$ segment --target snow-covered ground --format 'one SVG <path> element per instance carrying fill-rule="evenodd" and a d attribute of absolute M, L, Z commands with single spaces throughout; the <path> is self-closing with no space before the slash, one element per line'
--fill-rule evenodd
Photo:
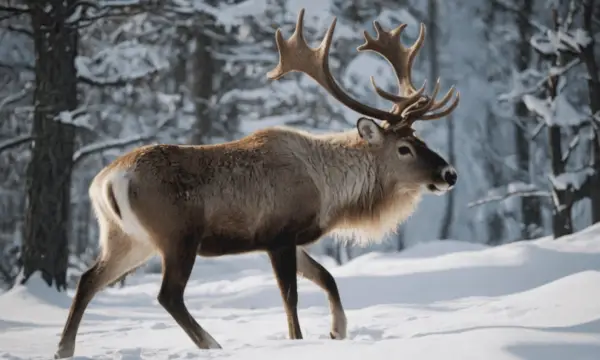
<path fill-rule="evenodd" d="M 300 279 L 300 319 L 305 339 L 298 341 L 287 340 L 287 327 L 279 293 L 266 256 L 258 254 L 212 259 L 198 258 L 186 295 L 187 304 L 196 318 L 223 346 L 222 350 L 199 351 L 156 301 L 160 280 L 159 275 L 140 274 L 129 277 L 129 285 L 122 289 L 110 288 L 98 295 L 88 309 L 79 332 L 75 359 L 286 359 L 376 359 L 571 360 L 600 360 L 600 226 L 595 226 L 573 236 L 559 240 L 543 239 L 491 248 L 456 241 L 436 242 L 418 245 L 399 254 L 370 253 L 339 267 L 326 259 L 321 259 L 337 279 L 349 322 L 349 338 L 343 341 L 329 340 L 328 335 L 330 319 L 325 295 L 314 284 Z M 29 285 L 17 287 L 0 296 L 0 359 L 51 359 L 73 294 L 57 294 L 47 288 L 36 278 Z"/>

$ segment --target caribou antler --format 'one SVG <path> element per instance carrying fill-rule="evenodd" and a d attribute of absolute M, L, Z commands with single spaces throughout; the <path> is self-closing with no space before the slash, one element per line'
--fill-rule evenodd
<path fill-rule="evenodd" d="M 407 24 L 402 24 L 390 31 L 384 31 L 378 21 L 373 21 L 374 27 L 378 37 L 374 39 L 364 30 L 365 43 L 358 47 L 357 51 L 371 51 L 377 53 L 383 57 L 392 65 L 398 81 L 399 95 L 394 95 L 378 87 L 371 76 L 371 82 L 377 94 L 394 103 L 391 112 L 402 116 L 402 124 L 410 124 L 416 120 L 430 120 L 437 119 L 448 114 L 454 110 L 458 104 L 459 98 L 459 92 L 452 103 L 448 108 L 437 113 L 430 113 L 445 106 L 454 94 L 455 89 L 453 85 L 440 101 L 434 101 L 439 89 L 440 79 L 438 78 L 431 96 L 421 96 L 426 86 L 426 80 L 421 88 L 417 90 L 412 83 L 411 71 L 415 59 L 424 42 L 425 36 L 425 25 L 421 23 L 419 34 L 414 44 L 408 48 L 404 47 L 400 41 L 400 37 Z"/>
<path fill-rule="evenodd" d="M 381 55 L 392 65 L 397 77 L 399 87 L 404 90 L 402 94 L 394 95 L 378 87 L 371 76 L 372 85 L 378 95 L 394 103 L 393 108 L 389 111 L 380 110 L 359 102 L 342 90 L 333 77 L 328 66 L 328 56 L 337 19 L 334 18 L 321 43 L 318 48 L 312 48 L 307 44 L 303 34 L 303 26 L 304 8 L 299 12 L 294 33 L 288 40 L 284 39 L 279 28 L 276 32 L 276 41 L 279 54 L 279 61 L 277 66 L 267 73 L 267 77 L 273 80 L 278 79 L 290 72 L 296 71 L 305 73 L 311 77 L 339 101 L 351 109 L 366 116 L 386 121 L 391 126 L 409 126 L 416 120 L 430 120 L 439 118 L 448 114 L 457 106 L 459 98 L 458 93 L 453 103 L 447 108 L 437 113 L 427 113 L 441 108 L 449 101 L 454 91 L 453 86 L 440 102 L 434 102 L 435 97 L 439 89 L 439 78 L 431 97 L 424 95 L 425 83 L 417 91 L 412 84 L 411 77 L 411 70 L 414 59 L 424 40 L 425 28 L 422 23 L 419 36 L 414 45 L 407 49 L 400 44 L 400 35 L 406 23 L 389 32 L 384 31 L 376 20 L 374 24 L 377 34 L 377 39 L 373 39 L 365 30 L 364 34 L 366 42 L 357 48 L 358 51 L 372 51 Z"/>
<path fill-rule="evenodd" d="M 268 78 L 274 80 L 278 79 L 290 72 L 296 71 L 305 73 L 315 80 L 333 96 L 339 101 L 353 110 L 366 116 L 384 120 L 393 120 L 395 115 L 385 111 L 377 109 L 361 103 L 350 96 L 340 88 L 331 74 L 328 64 L 328 56 L 336 21 L 335 17 L 326 33 L 324 38 L 318 48 L 311 48 L 306 42 L 303 32 L 303 23 L 304 9 L 301 9 L 298 15 L 295 31 L 288 40 L 284 40 L 279 28 L 276 32 L 276 39 L 279 55 L 279 63 L 275 68 L 267 73 Z"/>

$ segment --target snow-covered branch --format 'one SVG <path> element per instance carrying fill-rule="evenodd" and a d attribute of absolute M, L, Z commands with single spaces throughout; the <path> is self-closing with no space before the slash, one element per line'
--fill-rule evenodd
<path fill-rule="evenodd" d="M 89 85 L 96 86 L 124 86 L 132 82 L 152 77 L 160 71 L 168 66 L 167 60 L 159 47 L 140 44 L 135 41 L 126 41 L 115 46 L 101 51 L 93 57 L 78 56 L 75 63 L 79 80 Z"/>
<path fill-rule="evenodd" d="M 3 141 L 0 142 L 0 152 L 2 152 L 21 145 L 29 142 L 33 140 L 33 137 L 30 135 L 21 135 L 23 136 L 19 136 Z"/>
<path fill-rule="evenodd" d="M 105 18 L 124 16 L 132 16 L 147 12 L 158 12 L 163 6 L 165 1 L 145 0 L 102 0 L 97 2 L 86 0 L 79 0 L 69 8 L 70 17 L 67 19 L 67 23 L 79 28 L 85 27 L 100 19 Z"/>
<path fill-rule="evenodd" d="M 18 101 L 25 97 L 30 91 L 32 88 L 31 82 L 30 84 L 29 82 L 25 84 L 24 88 L 20 91 L 14 94 L 9 95 L 4 98 L 0 101 L 0 112 L 2 111 L 4 107 L 10 104 Z"/>
<path fill-rule="evenodd" d="M 596 126 L 600 126 L 600 112 L 593 114 L 591 118 L 592 118 L 592 124 Z M 599 124 L 594 124 L 597 122 Z"/>
<path fill-rule="evenodd" d="M 540 34 L 532 36 L 530 43 L 535 50 L 544 55 L 551 55 L 560 52 L 567 52 L 579 53 L 591 42 L 591 38 L 587 32 L 579 28 L 574 30 L 572 34 L 566 33 L 561 31 L 555 32 L 548 30 L 546 34 Z"/>
<path fill-rule="evenodd" d="M 83 75 L 78 75 L 78 80 L 88 85 L 98 87 L 108 87 L 112 86 L 119 87 L 124 86 L 136 80 L 138 80 L 141 78 L 129 78 L 125 76 L 121 77 L 110 78 L 90 77 Z M 144 75 L 150 75 L 149 73 Z"/>
<path fill-rule="evenodd" d="M 579 135 L 575 135 L 569 144 L 568 147 L 563 154 L 562 158 L 562 162 L 566 164 L 574 149 L 576 148 L 580 141 L 580 137 Z"/>
<path fill-rule="evenodd" d="M 25 27 L 19 27 L 15 25 L 10 24 L 3 28 L 6 30 L 14 33 L 18 33 L 33 38 L 33 32 L 29 29 Z"/>
<path fill-rule="evenodd" d="M 543 99 L 531 94 L 526 94 L 522 97 L 524 102 L 529 111 L 530 111 L 542 119 L 547 126 L 559 125 L 560 126 L 578 126 L 588 121 L 588 117 L 578 112 L 570 103 L 565 96 L 559 96 L 553 99 L 548 98 Z"/>
<path fill-rule="evenodd" d="M 149 134 L 144 134 L 120 139 L 116 139 L 100 142 L 95 143 L 82 147 L 75 152 L 73 156 L 73 162 L 75 166 L 87 157 L 96 153 L 111 149 L 125 147 L 139 142 L 146 141 L 153 139 L 156 135 L 156 133 Z"/>
<path fill-rule="evenodd" d="M 244 134 L 247 134 L 257 130 L 265 127 L 276 126 L 285 126 L 298 125 L 298 123 L 306 122 L 310 114 L 310 109 L 305 109 L 298 113 L 287 113 L 282 115 L 278 115 L 266 116 L 256 120 L 248 119 L 241 124 L 239 131 Z"/>
<path fill-rule="evenodd" d="M 584 168 L 578 171 L 569 172 L 560 174 L 556 176 L 550 174 L 550 180 L 554 189 L 561 190 L 565 190 L 570 189 L 574 191 L 582 189 L 588 178 L 594 175 L 594 170 L 588 167 L 584 167 Z"/>
<path fill-rule="evenodd" d="M 534 184 L 527 184 L 520 182 L 514 182 L 502 187 L 497 188 L 490 190 L 484 198 L 468 203 L 468 207 L 473 207 L 478 206 L 492 202 L 498 202 L 506 200 L 513 197 L 551 197 L 551 193 L 549 191 L 538 189 Z"/>
<path fill-rule="evenodd" d="M 214 50 L 213 55 L 216 59 L 228 61 L 233 62 L 261 62 L 268 63 L 273 62 L 273 58 L 270 54 L 260 53 L 246 53 L 228 54 L 220 53 Z"/>
<path fill-rule="evenodd" d="M 498 96 L 498 101 L 509 101 L 519 99 L 528 94 L 536 93 L 545 87 L 548 80 L 548 76 L 556 76 L 558 77 L 563 75 L 582 62 L 580 58 L 573 58 L 570 62 L 563 66 L 552 66 L 549 70 L 546 76 L 542 75 L 538 72 L 536 72 L 537 75 L 541 75 L 539 80 L 538 80 L 531 86 L 527 87 L 520 84 L 521 78 L 519 77 L 526 75 L 533 75 L 530 70 L 525 74 L 516 74 L 514 80 L 515 84 L 510 92 L 502 94 Z"/>
<path fill-rule="evenodd" d="M 27 14 L 29 13 L 29 9 L 27 7 L 23 7 L 11 6 L 0 5 L 0 13 L 7 13 L 3 15 L 0 15 L 0 21 L 6 20 L 20 15 Z"/>
<path fill-rule="evenodd" d="M 82 147 L 75 152 L 73 156 L 74 167 L 85 158 L 96 153 L 111 149 L 125 147 L 140 142 L 152 140 L 156 137 L 158 133 L 173 117 L 175 113 L 172 113 L 159 122 L 155 130 L 149 133 L 118 139 L 114 139 L 93 143 Z"/>
<path fill-rule="evenodd" d="M 520 17 L 524 17 L 525 16 L 521 10 L 521 9 L 516 6 L 509 1 L 503 0 L 497 0 L 493 3 L 497 6 L 500 7 L 506 11 L 509 11 Z M 548 28 L 542 24 L 531 18 L 528 17 L 524 19 L 531 25 L 539 30 L 539 31 L 544 32 L 548 30 Z"/>
<path fill-rule="evenodd" d="M 28 7 L 20 6 L 12 6 L 0 5 L 0 12 L 5 12 L 16 13 L 20 14 L 29 13 L 29 11 Z"/>
<path fill-rule="evenodd" d="M 62 111 L 55 117 L 55 121 L 65 124 L 71 125 L 79 128 L 83 128 L 95 132 L 94 126 L 90 125 L 88 121 L 90 117 L 88 113 L 88 109 L 86 105 L 78 108 L 71 111 Z"/>

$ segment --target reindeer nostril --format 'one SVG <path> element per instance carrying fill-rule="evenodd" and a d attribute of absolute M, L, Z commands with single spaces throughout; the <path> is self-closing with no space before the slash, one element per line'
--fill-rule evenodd
<path fill-rule="evenodd" d="M 450 167 L 446 167 L 442 172 L 442 178 L 451 186 L 455 185 L 455 184 L 457 180 L 457 176 L 456 171 L 452 168 Z"/>

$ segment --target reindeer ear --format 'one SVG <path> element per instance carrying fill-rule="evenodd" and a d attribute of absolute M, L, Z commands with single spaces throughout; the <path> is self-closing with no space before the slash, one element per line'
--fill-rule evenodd
<path fill-rule="evenodd" d="M 362 139 L 366 140 L 369 144 L 374 145 L 378 145 L 382 144 L 384 139 L 383 130 L 374 120 L 365 117 L 361 117 L 357 122 L 357 126 L 358 132 Z"/>

